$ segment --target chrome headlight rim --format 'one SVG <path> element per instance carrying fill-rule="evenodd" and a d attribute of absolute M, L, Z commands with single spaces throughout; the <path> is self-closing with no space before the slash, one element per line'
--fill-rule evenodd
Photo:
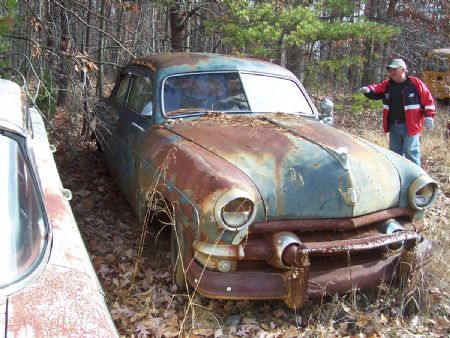
<path fill-rule="evenodd" d="M 229 190 L 222 194 L 215 204 L 214 213 L 215 218 L 220 228 L 230 231 L 234 232 L 238 232 L 246 228 L 252 223 L 255 218 L 256 214 L 256 205 L 251 195 L 247 192 L 238 188 L 234 188 Z M 231 202 L 235 201 L 237 199 L 243 199 L 248 200 L 251 204 L 252 208 L 250 213 L 246 221 L 242 224 L 238 226 L 231 226 L 227 224 L 223 217 L 223 208 Z"/>
<path fill-rule="evenodd" d="M 416 210 L 421 210 L 428 209 L 433 203 L 437 196 L 437 192 L 438 186 L 436 182 L 428 176 L 422 175 L 414 180 L 411 184 L 408 189 L 408 202 L 411 207 Z M 418 195 L 419 192 L 425 189 L 430 189 L 431 193 L 430 192 L 429 197 L 425 197 L 427 201 L 424 203 L 417 198 L 425 195 Z"/>

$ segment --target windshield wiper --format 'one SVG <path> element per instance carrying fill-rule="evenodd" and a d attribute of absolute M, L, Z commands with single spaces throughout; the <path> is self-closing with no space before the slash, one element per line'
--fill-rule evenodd
<path fill-rule="evenodd" d="M 166 113 L 166 116 L 169 117 L 187 115 L 191 115 L 189 114 L 195 115 L 199 115 L 208 114 L 214 111 L 203 108 L 181 108 Z"/>

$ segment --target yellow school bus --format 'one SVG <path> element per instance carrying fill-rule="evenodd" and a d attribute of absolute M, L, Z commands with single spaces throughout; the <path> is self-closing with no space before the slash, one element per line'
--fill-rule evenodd
<path fill-rule="evenodd" d="M 423 79 L 425 83 L 430 90 L 435 99 L 441 100 L 448 104 L 450 97 L 450 48 L 432 49 L 428 54 L 426 64 L 423 71 Z"/>

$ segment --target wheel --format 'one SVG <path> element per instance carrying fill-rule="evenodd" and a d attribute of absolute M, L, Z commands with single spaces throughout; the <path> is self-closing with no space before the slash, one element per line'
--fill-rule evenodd
<path fill-rule="evenodd" d="M 182 262 L 183 252 L 184 252 L 183 237 L 181 232 L 176 225 L 172 225 L 171 236 L 171 256 L 173 271 L 173 276 L 174 282 L 177 287 L 179 291 L 187 291 L 187 281 L 185 277 L 185 268 Z"/>

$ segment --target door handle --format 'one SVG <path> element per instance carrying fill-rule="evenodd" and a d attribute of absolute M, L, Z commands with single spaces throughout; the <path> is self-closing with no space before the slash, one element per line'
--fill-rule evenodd
<path fill-rule="evenodd" d="M 140 130 L 140 131 L 145 132 L 145 129 L 143 128 L 139 125 L 134 122 L 132 122 L 131 125 L 135 127 Z"/>

